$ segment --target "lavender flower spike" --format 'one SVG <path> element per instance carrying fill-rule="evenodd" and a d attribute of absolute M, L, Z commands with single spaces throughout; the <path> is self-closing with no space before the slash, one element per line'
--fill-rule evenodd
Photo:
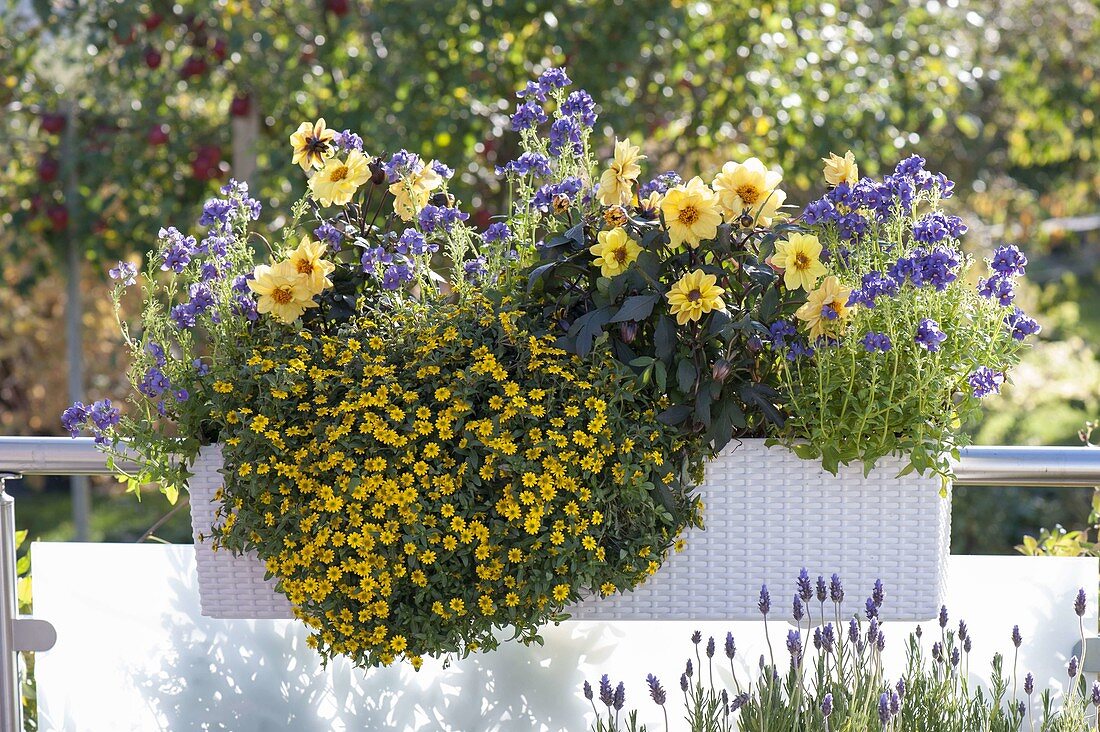
<path fill-rule="evenodd" d="M 831 577 L 830 586 L 830 598 L 834 603 L 839 604 L 843 602 L 844 596 L 844 592 L 841 580 L 838 574 L 834 573 Z"/>
<path fill-rule="evenodd" d="M 658 679 L 652 674 L 648 674 L 646 681 L 650 692 L 650 696 L 656 704 L 663 706 L 667 700 L 667 696 L 665 691 Z"/>
<path fill-rule="evenodd" d="M 1074 610 L 1079 617 L 1083 617 L 1085 613 L 1086 609 L 1087 598 L 1085 590 L 1082 587 L 1077 594 L 1074 605 Z"/>
<path fill-rule="evenodd" d="M 889 722 L 891 717 L 889 704 L 890 700 L 888 694 L 884 692 L 881 694 L 878 705 L 878 715 L 881 723 L 884 729 Z"/>
<path fill-rule="evenodd" d="M 1095 707 L 1100 708 L 1100 681 L 1095 681 L 1091 689 L 1091 701 Z"/>
<path fill-rule="evenodd" d="M 819 575 L 817 579 L 816 588 L 816 596 L 819 602 L 824 603 L 827 598 L 827 586 L 823 576 Z"/>
<path fill-rule="evenodd" d="M 1032 673 L 1028 672 L 1025 677 L 1024 682 L 1023 688 L 1025 693 L 1029 696 L 1033 693 L 1034 689 L 1034 677 Z"/>
<path fill-rule="evenodd" d="M 948 612 L 946 606 L 942 605 L 939 613 L 938 620 L 939 624 L 941 628 L 945 628 L 948 622 Z"/>
<path fill-rule="evenodd" d="M 811 582 L 810 576 L 806 568 L 802 568 L 799 574 L 797 582 L 798 594 L 800 598 L 803 602 L 809 602 L 813 596 L 813 588 Z"/>
<path fill-rule="evenodd" d="M 769 612 L 770 612 L 771 604 L 770 594 L 766 585 L 762 585 L 761 588 L 758 604 L 758 608 L 762 615 L 766 617 Z"/>
<path fill-rule="evenodd" d="M 1067 665 L 1067 670 L 1068 676 L 1071 681 L 1077 676 L 1079 668 L 1079 658 L 1075 655 L 1072 656 Z"/>
<path fill-rule="evenodd" d="M 824 717 L 827 718 L 832 714 L 833 706 L 833 697 L 831 693 L 827 693 L 823 698 L 821 704 L 821 710 Z"/>
<path fill-rule="evenodd" d="M 731 632 L 728 632 L 725 640 L 724 649 L 725 655 L 731 660 L 735 657 L 736 649 L 734 638 Z"/>
<path fill-rule="evenodd" d="M 1012 630 L 1011 639 L 1014 647 L 1018 649 L 1022 644 L 1022 636 L 1019 629 L 1019 625 L 1014 625 Z"/>
<path fill-rule="evenodd" d="M 613 704 L 613 693 L 610 681 L 608 675 L 604 674 L 599 681 L 599 698 L 602 703 L 609 707 Z"/>
<path fill-rule="evenodd" d="M 877 608 L 881 608 L 884 603 L 885 596 L 885 592 L 883 584 L 880 579 L 876 579 L 871 597 L 872 600 Z"/>

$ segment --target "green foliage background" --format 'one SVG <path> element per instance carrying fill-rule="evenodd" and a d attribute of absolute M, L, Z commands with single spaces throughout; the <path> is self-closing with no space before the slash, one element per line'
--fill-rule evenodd
<path fill-rule="evenodd" d="M 960 183 L 956 207 L 975 225 L 970 244 L 983 253 L 1002 237 L 1021 242 L 1032 255 L 1037 286 L 1024 298 L 1041 307 L 1049 338 L 1027 360 L 1020 382 L 972 428 L 982 442 L 1073 442 L 1079 424 L 1100 410 L 1097 373 L 1096 235 L 1039 225 L 1046 218 L 1099 213 L 1100 11 L 1092 0 L 938 0 L 862 0 L 855 2 L 508 0 L 493 2 L 325 0 L 37 1 L 0 8 L 0 132 L 14 143 L 0 147 L 0 337 L 0 432 L 54 433 L 64 396 L 59 344 L 35 341 L 37 332 L 59 332 L 61 253 L 74 236 L 87 260 L 86 354 L 90 397 L 120 393 L 123 352 L 111 338 L 99 279 L 113 258 L 138 256 L 151 246 L 160 225 L 189 226 L 202 202 L 230 173 L 233 99 L 246 100 L 260 118 L 255 184 L 268 211 L 262 223 L 274 229 L 303 184 L 300 171 L 290 166 L 287 138 L 301 120 L 323 115 L 331 126 L 360 130 L 371 153 L 408 148 L 461 167 L 454 186 L 481 221 L 501 200 L 490 170 L 516 152 L 506 124 L 513 92 L 546 65 L 563 64 L 602 106 L 602 129 L 641 140 L 654 170 L 674 167 L 688 173 L 751 154 L 783 168 L 792 203 L 805 203 L 820 185 L 820 156 L 852 148 L 864 173 L 877 174 L 913 151 Z M 959 491 L 956 501 L 957 550 L 1004 550 L 1039 522 L 1084 520 L 1089 502 L 1064 491 L 1043 500 L 1035 491 L 1006 502 L 1002 493 Z M 67 103 L 78 111 L 72 150 L 42 122 Z M 53 181 L 42 181 L 41 159 L 56 158 L 60 172 Z M 1006 504 L 995 525 L 974 518 Z M 76 176 L 75 195 L 64 196 L 68 172 Z M 58 225 L 60 206 L 68 213 L 68 225 Z M 997 237 L 986 226 L 1004 226 Z"/>

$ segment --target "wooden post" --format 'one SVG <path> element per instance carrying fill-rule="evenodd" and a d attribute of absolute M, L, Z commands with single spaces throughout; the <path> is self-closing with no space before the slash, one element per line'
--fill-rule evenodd
<path fill-rule="evenodd" d="M 246 115 L 232 117 L 232 176 L 239 181 L 248 182 L 253 196 L 257 196 L 255 175 L 257 167 L 256 143 L 258 139 L 260 130 L 260 117 L 253 98 Z"/>
<path fill-rule="evenodd" d="M 83 308 L 81 288 L 83 254 L 81 246 L 81 236 L 84 220 L 82 207 L 79 201 L 77 166 L 78 156 L 75 137 L 78 120 L 75 106 L 69 101 L 64 107 L 65 129 L 62 141 L 62 160 L 65 167 L 65 193 L 64 202 L 69 214 L 67 232 L 67 296 L 65 310 L 66 344 L 68 368 L 68 389 L 70 402 L 83 400 L 84 386 L 82 326 Z M 87 541 L 89 537 L 90 497 L 90 488 L 87 476 L 73 476 L 70 481 L 72 501 L 72 516 L 76 541 Z"/>

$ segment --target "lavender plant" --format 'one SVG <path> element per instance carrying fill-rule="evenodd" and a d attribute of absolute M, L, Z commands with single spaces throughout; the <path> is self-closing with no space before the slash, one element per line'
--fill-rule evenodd
<path fill-rule="evenodd" d="M 755 681 L 737 673 L 737 648 L 733 635 L 728 633 L 720 650 L 713 636 L 704 644 L 699 630 L 691 635 L 692 652 L 678 681 L 685 708 L 685 727 L 693 732 L 938 732 L 1083 732 L 1097 728 L 1100 705 L 1100 681 L 1086 688 L 1081 671 L 1085 659 L 1072 658 L 1067 665 L 1067 685 L 1058 706 L 1049 689 L 1037 695 L 1033 674 L 1020 675 L 1018 652 L 1024 641 L 1018 627 L 1012 629 L 1012 664 L 1000 653 L 993 654 L 989 690 L 970 684 L 969 677 L 974 638 L 965 620 L 953 625 L 947 607 L 942 608 L 930 633 L 918 626 L 907 640 L 905 669 L 897 680 L 887 678 L 882 659 L 888 636 L 882 612 L 887 600 L 884 586 L 878 581 L 858 612 L 849 615 L 842 582 L 837 575 L 812 582 L 805 569 L 796 582 L 791 614 L 793 628 L 784 619 L 786 662 L 778 661 L 770 640 L 776 621 L 769 589 L 762 586 L 758 604 L 770 653 L 760 657 Z M 592 731 L 646 730 L 634 714 L 623 715 L 624 684 L 620 683 L 609 697 L 608 712 L 597 715 Z M 663 723 L 652 728 L 669 730 L 669 698 L 661 681 L 651 673 L 645 678 L 651 700 L 660 708 Z M 1073 610 L 1081 620 L 1086 610 L 1085 591 L 1080 589 Z M 585 681 L 585 696 L 591 699 L 591 686 Z M 612 688 L 604 675 L 600 688 Z"/>

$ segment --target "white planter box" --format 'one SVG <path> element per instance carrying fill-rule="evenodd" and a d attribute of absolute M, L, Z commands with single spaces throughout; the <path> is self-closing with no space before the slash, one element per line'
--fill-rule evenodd
<path fill-rule="evenodd" d="M 802 460 L 782 447 L 766 448 L 763 440 L 746 440 L 733 444 L 707 466 L 707 479 L 699 489 L 705 504 L 705 531 L 690 530 L 685 551 L 671 556 L 658 573 L 634 592 L 582 602 L 569 610 L 575 620 L 743 620 L 760 618 L 756 605 L 761 583 L 770 587 L 774 617 L 789 617 L 798 571 L 805 566 L 814 578 L 839 573 L 846 591 L 845 613 L 860 612 L 875 580 L 882 579 L 887 590 L 884 617 L 890 620 L 927 620 L 933 618 L 944 601 L 950 534 L 950 500 L 939 497 L 939 478 L 895 477 L 903 462 L 899 459 L 884 461 L 865 479 L 861 467 L 842 468 L 837 477 L 823 471 L 817 462 Z M 216 507 L 214 493 L 222 485 L 220 449 L 208 446 L 201 451 L 189 486 L 203 616 L 222 618 L 291 618 L 291 604 L 274 590 L 274 580 L 263 580 L 264 567 L 255 555 L 236 556 L 226 551 L 212 552 L 209 540 L 199 541 L 198 534 L 210 535 Z"/>
<path fill-rule="evenodd" d="M 805 566 L 815 583 L 818 575 L 840 574 L 845 591 L 844 614 L 860 613 L 876 579 L 882 579 L 886 592 L 884 619 L 924 621 L 935 617 L 946 596 L 946 572 L 950 538 L 950 499 L 939 497 L 940 479 L 912 474 L 898 479 L 902 459 L 882 460 L 866 479 L 860 466 L 842 467 L 836 477 L 824 471 L 818 462 L 803 460 L 782 447 L 767 448 L 761 438 L 732 443 L 707 466 L 705 483 L 699 487 L 704 503 L 705 532 L 693 528 L 686 534 L 687 546 L 681 554 L 673 554 L 651 579 L 631 593 L 581 603 L 569 611 L 576 620 L 748 620 L 761 618 L 757 606 L 761 584 L 769 586 L 773 617 L 790 619 L 798 572 Z"/>

